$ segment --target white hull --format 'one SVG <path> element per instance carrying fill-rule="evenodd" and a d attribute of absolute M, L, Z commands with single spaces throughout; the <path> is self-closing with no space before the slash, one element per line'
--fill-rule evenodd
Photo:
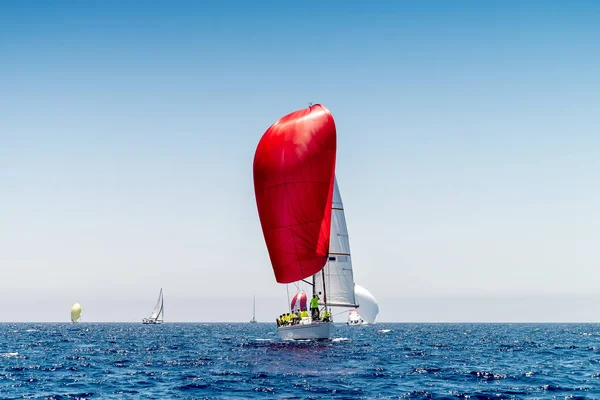
<path fill-rule="evenodd" d="M 143 319 L 142 322 L 144 324 L 161 324 L 164 322 L 161 320 L 157 320 Z"/>
<path fill-rule="evenodd" d="M 330 338 L 331 331 L 333 327 L 333 323 L 319 322 L 315 322 L 313 323 L 279 327 L 278 332 L 282 339 L 295 340 L 324 339 Z"/>

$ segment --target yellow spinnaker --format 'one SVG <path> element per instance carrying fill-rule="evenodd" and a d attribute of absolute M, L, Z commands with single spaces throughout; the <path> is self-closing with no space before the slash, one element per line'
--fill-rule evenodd
<path fill-rule="evenodd" d="M 75 303 L 77 304 L 74 304 L 71 310 L 71 321 L 74 322 L 78 321 L 80 319 L 82 311 L 81 307 L 79 303 Z"/>

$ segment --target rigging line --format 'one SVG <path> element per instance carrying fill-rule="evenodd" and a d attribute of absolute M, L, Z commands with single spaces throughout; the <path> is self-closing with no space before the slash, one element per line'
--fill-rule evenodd
<path fill-rule="evenodd" d="M 335 314 L 332 314 L 332 316 L 337 316 L 347 312 L 349 311 L 342 311 Z"/>

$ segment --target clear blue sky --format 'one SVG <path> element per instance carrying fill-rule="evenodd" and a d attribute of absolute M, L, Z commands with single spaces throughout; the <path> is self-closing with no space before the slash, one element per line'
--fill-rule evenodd
<path fill-rule="evenodd" d="M 24 307 L 25 311 L 10 311 L 4 320 L 61 320 L 75 300 L 81 303 L 89 320 L 137 320 L 149 313 L 161 286 L 173 320 L 217 320 L 216 310 L 205 308 L 223 298 L 233 299 L 219 313 L 240 321 L 250 318 L 252 294 L 258 295 L 260 319 L 269 320 L 286 305 L 285 287 L 275 283 L 257 216 L 252 183 L 252 158 L 260 136 L 277 118 L 315 101 L 331 109 L 338 128 L 338 177 L 346 211 L 356 279 L 381 301 L 381 320 L 406 320 L 408 299 L 448 297 L 592 295 L 600 290 L 600 186 L 600 4 L 592 1 L 468 2 L 258 2 L 101 2 L 97 3 L 25 1 L 2 5 L 0 19 L 0 300 Z M 536 319 L 513 307 L 497 318 Z M 479 319 L 460 306 L 446 318 Z M 434 306 L 422 309 L 421 320 L 438 319 Z M 111 302 L 124 304 L 117 318 Z M 565 320 L 564 312 L 544 317 Z"/>

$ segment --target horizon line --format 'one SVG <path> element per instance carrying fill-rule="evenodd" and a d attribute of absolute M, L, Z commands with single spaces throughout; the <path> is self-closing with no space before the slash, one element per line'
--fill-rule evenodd
<path fill-rule="evenodd" d="M 360 325 L 363 326 L 374 326 L 384 324 L 600 324 L 600 320 L 596 321 L 384 321 L 373 324 Z M 70 324 L 74 325 L 81 324 L 138 324 L 143 325 L 143 322 L 129 321 L 82 321 L 74 323 L 70 321 L 0 321 L 0 324 Z M 250 322 L 238 321 L 169 321 L 156 325 L 173 324 L 250 324 Z M 264 324 L 271 324 L 276 325 L 275 322 L 258 321 L 255 323 Z M 332 322 L 336 325 L 346 325 L 346 322 Z"/>

